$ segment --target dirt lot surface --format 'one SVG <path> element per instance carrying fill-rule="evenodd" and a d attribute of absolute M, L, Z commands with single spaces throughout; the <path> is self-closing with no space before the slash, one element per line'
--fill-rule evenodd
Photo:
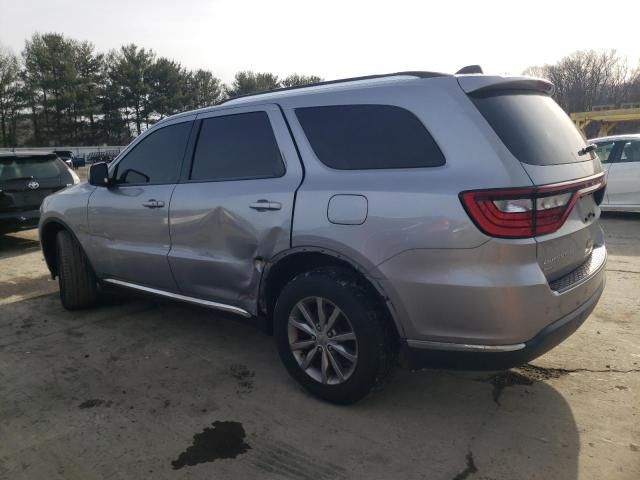
<path fill-rule="evenodd" d="M 119 299 L 92 310 L 71 313 L 60 308 L 56 284 L 48 278 L 34 231 L 0 237 L 0 479 L 229 479 L 282 478 L 315 480 L 360 478 L 375 479 L 640 479 L 640 216 L 615 216 L 603 219 L 609 247 L 608 285 L 596 310 L 579 331 L 559 347 L 527 366 L 506 372 L 397 371 L 382 389 L 353 407 L 335 407 L 311 398 L 297 387 L 280 364 L 271 338 L 233 319 L 208 310 L 146 298 Z"/>

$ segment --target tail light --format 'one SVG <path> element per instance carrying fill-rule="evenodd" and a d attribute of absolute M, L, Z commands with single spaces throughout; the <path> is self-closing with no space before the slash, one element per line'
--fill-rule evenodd
<path fill-rule="evenodd" d="M 467 191 L 460 194 L 462 204 L 478 228 L 490 236 L 506 238 L 528 238 L 555 232 L 563 225 L 579 198 L 596 192 L 595 199 L 598 204 L 602 201 L 602 194 L 605 186 L 604 174 L 601 173 L 584 179 L 539 187 L 527 187 L 512 189 L 498 189 Z"/>

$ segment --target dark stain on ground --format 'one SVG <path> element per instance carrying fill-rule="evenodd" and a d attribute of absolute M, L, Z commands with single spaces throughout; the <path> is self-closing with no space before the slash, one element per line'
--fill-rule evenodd
<path fill-rule="evenodd" d="M 231 459 L 247 452 L 251 447 L 244 441 L 245 437 L 245 432 L 241 423 L 230 421 L 217 421 L 212 424 L 213 428 L 207 427 L 200 433 L 194 435 L 192 445 L 185 450 L 172 464 L 173 469 L 176 470 L 186 466 L 193 466 L 201 463 L 212 462 L 219 459 Z"/>
<path fill-rule="evenodd" d="M 249 370 L 245 365 L 239 364 L 231 365 L 230 370 L 231 376 L 238 381 L 239 388 L 238 393 L 247 393 L 253 390 L 253 379 L 255 375 L 255 372 Z"/>
<path fill-rule="evenodd" d="M 516 385 L 531 385 L 535 382 L 547 380 L 553 378 L 558 378 L 571 372 L 570 370 L 538 367 L 533 365 L 528 364 L 515 369 L 504 371 L 481 380 L 493 384 L 493 399 L 496 404 L 500 405 L 500 398 L 504 388 Z"/>
<path fill-rule="evenodd" d="M 478 472 L 478 470 L 474 462 L 473 456 L 472 452 L 468 452 L 466 456 L 466 465 L 465 469 L 456 475 L 452 480 L 465 480 L 471 475 Z"/>
<path fill-rule="evenodd" d="M 22 324 L 20 328 L 23 329 L 28 329 L 32 327 L 33 327 L 34 322 L 32 318 L 30 317 L 28 317 L 24 319 Z"/>
<path fill-rule="evenodd" d="M 105 407 L 109 407 L 112 405 L 112 401 L 107 401 L 100 399 L 92 399 L 82 402 L 79 406 L 79 408 L 82 409 L 92 408 L 104 405 Z"/>
<path fill-rule="evenodd" d="M 67 328 L 65 331 L 65 333 L 69 336 L 76 338 L 81 338 L 85 336 L 86 335 L 82 332 L 75 330 L 72 328 Z"/>

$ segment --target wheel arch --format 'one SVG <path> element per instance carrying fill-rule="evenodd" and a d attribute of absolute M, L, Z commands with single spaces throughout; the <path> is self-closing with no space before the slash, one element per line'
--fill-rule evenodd
<path fill-rule="evenodd" d="M 393 331 L 399 339 L 404 337 L 404 331 L 400 322 L 395 308 L 390 298 L 385 293 L 381 285 L 359 263 L 344 255 L 330 249 L 318 247 L 294 247 L 277 255 L 265 265 L 265 269 L 260 283 L 258 305 L 259 312 L 264 315 L 269 333 L 273 333 L 273 311 L 279 294 L 287 283 L 296 276 L 304 272 L 317 268 L 331 266 L 346 268 L 352 271 L 379 299 L 381 307 L 386 310 Z"/>
<path fill-rule="evenodd" d="M 58 232 L 64 230 L 68 231 L 74 240 L 80 245 L 82 245 L 73 231 L 66 222 L 56 217 L 52 217 L 43 221 L 39 227 L 39 234 L 42 251 L 48 268 L 51 274 L 52 279 L 56 278 L 58 274 L 57 267 L 57 258 L 56 239 Z M 91 264 L 90 260 L 87 258 L 90 266 Z"/>

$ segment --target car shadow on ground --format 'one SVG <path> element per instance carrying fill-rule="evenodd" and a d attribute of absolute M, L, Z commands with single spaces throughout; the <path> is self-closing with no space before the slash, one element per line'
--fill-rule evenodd
<path fill-rule="evenodd" d="M 24 232 L 9 234 L 0 234 L 0 259 L 12 257 L 39 250 L 40 246 L 36 231 L 34 230 L 29 230 Z"/>
<path fill-rule="evenodd" d="M 562 395 L 537 372 L 460 372 L 427 370 L 416 372 L 397 370 L 382 388 L 354 406 L 340 407 L 321 402 L 302 391 L 281 366 L 271 338 L 233 318 L 210 310 L 146 298 L 116 299 L 95 309 L 70 313 L 62 309 L 55 294 L 0 307 L 0 390 L 5 407 L 0 412 L 5 442 L 0 442 L 0 455 L 9 474 L 19 471 L 35 477 L 44 472 L 56 472 L 56 463 L 72 462 L 78 470 L 106 477 L 146 478 L 151 470 L 157 478 L 212 478 L 248 478 L 267 475 L 289 478 L 439 478 L 459 480 L 469 478 L 576 478 L 580 441 L 572 411 Z M 224 456 L 232 438 L 204 447 L 196 444 L 217 429 L 231 424 L 242 437 L 235 455 Z M 205 452 L 194 460 L 188 453 Z M 42 453 L 55 448 L 55 457 Z"/>

